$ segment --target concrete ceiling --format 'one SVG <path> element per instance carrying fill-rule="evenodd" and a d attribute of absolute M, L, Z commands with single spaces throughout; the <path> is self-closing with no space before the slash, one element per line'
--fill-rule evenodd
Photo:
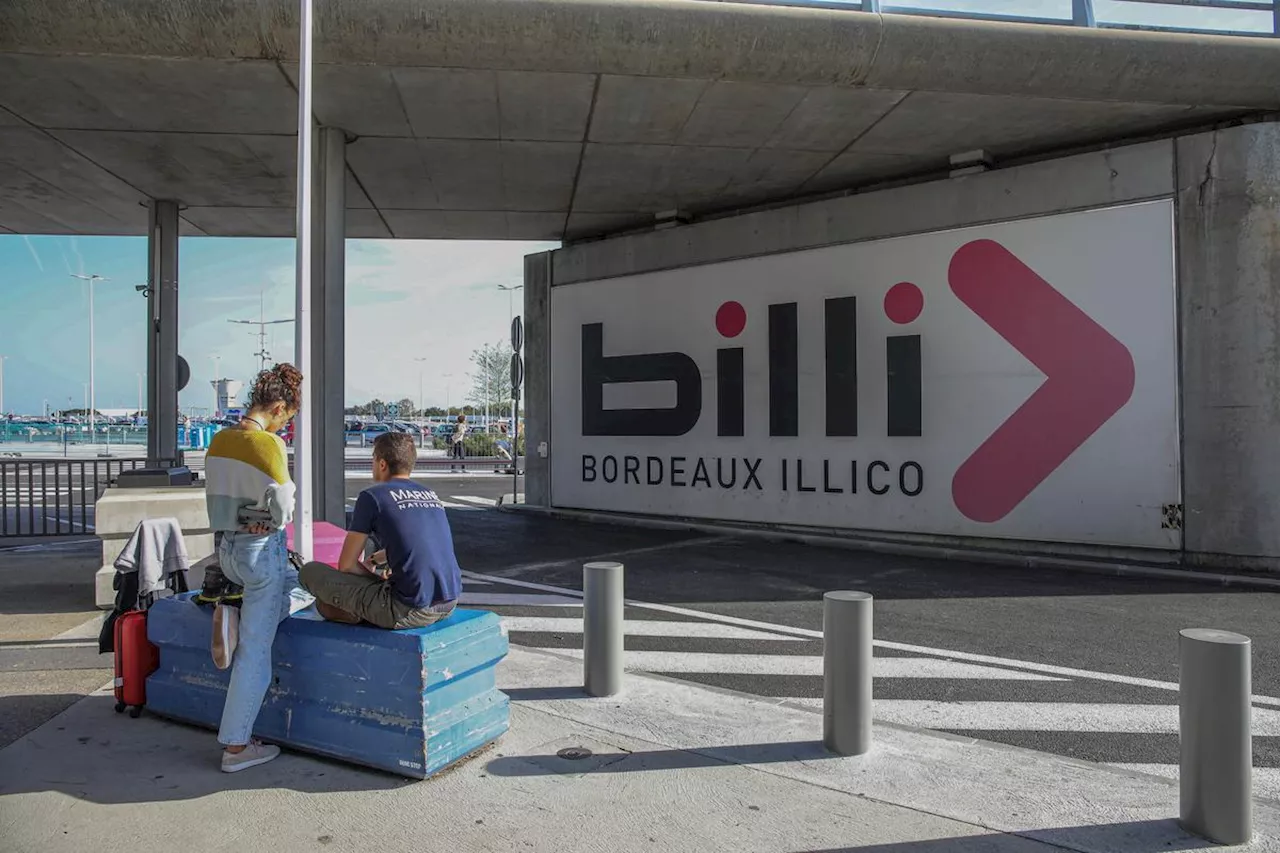
<path fill-rule="evenodd" d="M 1280 42 L 1274 40 L 1097 31 L 912 18 L 688 0 L 318 0 L 315 119 L 348 132 L 348 232 L 351 237 L 575 239 L 651 224 L 655 213 L 677 209 L 696 215 L 945 172 L 950 154 L 982 148 L 1000 160 L 1207 124 L 1280 109 Z M 21 233 L 139 234 L 145 229 L 146 198 L 177 198 L 189 234 L 284 237 L 294 232 L 296 34 L 286 0 L 9 0 L 0 6 L 0 229 Z"/>

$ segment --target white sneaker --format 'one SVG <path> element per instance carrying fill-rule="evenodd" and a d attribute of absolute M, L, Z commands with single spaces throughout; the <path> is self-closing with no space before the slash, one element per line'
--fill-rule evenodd
<path fill-rule="evenodd" d="M 231 753 L 225 750 L 222 752 L 221 767 L 222 772 L 232 773 L 269 762 L 279 756 L 281 750 L 277 746 L 263 744 L 257 741 L 252 741 L 245 749 L 238 753 Z"/>

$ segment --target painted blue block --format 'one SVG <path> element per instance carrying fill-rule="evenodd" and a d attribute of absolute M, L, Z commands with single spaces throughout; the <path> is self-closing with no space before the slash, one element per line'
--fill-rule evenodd
<path fill-rule="evenodd" d="M 426 778 L 499 738 L 509 727 L 509 700 L 495 685 L 495 665 L 507 654 L 508 643 L 497 616 L 492 612 L 458 609 L 447 619 L 425 628 L 399 631 L 330 623 L 308 608 L 281 623 L 273 649 L 274 677 L 256 724 L 254 735 L 278 744 L 416 778 Z M 190 593 L 156 602 L 148 612 L 148 637 L 159 649 L 160 668 L 147 680 L 147 709 L 159 715 L 216 729 L 221 718 L 230 672 L 217 670 L 210 655 L 212 609 L 195 605 Z"/>

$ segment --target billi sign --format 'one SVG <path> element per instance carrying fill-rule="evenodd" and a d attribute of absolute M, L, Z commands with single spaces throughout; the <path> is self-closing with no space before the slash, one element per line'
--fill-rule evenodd
<path fill-rule="evenodd" d="M 1165 524 L 1164 507 L 1180 503 L 1172 204 L 1161 201 L 712 264 L 554 288 L 551 296 L 552 500 L 556 506 L 673 516 L 880 531 L 1167 548 L 1179 547 L 1179 532 Z"/>

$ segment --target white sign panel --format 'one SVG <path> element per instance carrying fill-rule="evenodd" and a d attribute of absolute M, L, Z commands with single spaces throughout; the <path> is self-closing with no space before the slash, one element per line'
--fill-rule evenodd
<path fill-rule="evenodd" d="M 554 288 L 552 292 L 552 500 L 559 507 L 869 530 L 1175 548 L 1181 535 L 1165 519 L 1180 500 L 1172 203 L 1157 202 L 812 250 Z"/>

